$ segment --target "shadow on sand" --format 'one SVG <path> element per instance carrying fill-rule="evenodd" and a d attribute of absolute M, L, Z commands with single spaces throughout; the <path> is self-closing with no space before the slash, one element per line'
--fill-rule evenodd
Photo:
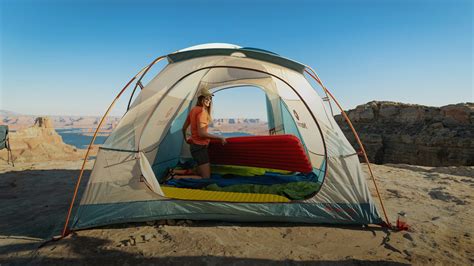
<path fill-rule="evenodd" d="M 111 241 L 92 237 L 78 236 L 74 236 L 46 245 L 41 249 L 54 251 L 59 246 L 67 246 L 68 253 L 75 258 L 66 258 L 48 257 L 42 256 L 40 251 L 34 258 L 28 259 L 21 258 L 6 260 L 0 260 L 0 264 L 18 265 L 31 264 L 58 265 L 56 264 L 90 265 L 108 265 L 112 264 L 125 265 L 132 265 L 136 264 L 145 265 L 247 265 L 345 265 L 407 265 L 405 264 L 389 261 L 367 261 L 351 259 L 339 261 L 322 261 L 314 260 L 300 261 L 288 260 L 280 261 L 268 259 L 262 259 L 242 258 L 219 256 L 159 256 L 159 250 L 154 254 L 145 254 L 138 252 L 128 252 L 119 248 L 110 248 Z"/>
<path fill-rule="evenodd" d="M 14 171 L 0 174 L 0 209 L 2 213 L 0 220 L 0 236 L 13 238 L 17 237 L 26 238 L 47 239 L 59 234 L 64 224 L 69 205 L 72 198 L 75 184 L 80 170 L 27 170 L 19 172 Z M 86 171 L 82 180 L 76 201 L 79 201 L 90 175 L 90 171 Z"/>

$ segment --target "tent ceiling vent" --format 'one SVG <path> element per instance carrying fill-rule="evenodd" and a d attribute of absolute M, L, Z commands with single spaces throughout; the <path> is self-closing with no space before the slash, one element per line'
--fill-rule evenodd
<path fill-rule="evenodd" d="M 231 55 L 232 57 L 245 58 L 246 56 L 244 53 L 240 52 L 233 52 Z"/>

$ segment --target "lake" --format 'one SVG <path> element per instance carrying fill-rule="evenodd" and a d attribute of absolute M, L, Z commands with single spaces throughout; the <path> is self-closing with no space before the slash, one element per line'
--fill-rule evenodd
<path fill-rule="evenodd" d="M 74 146 L 81 149 L 87 149 L 89 145 L 92 138 L 92 136 L 87 136 L 82 134 L 82 129 L 56 129 L 56 131 L 62 138 L 64 143 Z M 107 136 L 97 136 L 95 141 L 94 144 L 103 144 L 107 138 Z"/>
<path fill-rule="evenodd" d="M 62 137 L 64 143 L 74 146 L 81 149 L 87 149 L 93 136 L 87 136 L 82 134 L 82 129 L 56 129 L 57 133 Z M 226 137 L 248 136 L 252 135 L 245 132 L 230 132 L 228 133 L 221 133 Z M 108 136 L 97 136 L 94 144 L 98 145 L 103 144 L 106 140 Z"/>

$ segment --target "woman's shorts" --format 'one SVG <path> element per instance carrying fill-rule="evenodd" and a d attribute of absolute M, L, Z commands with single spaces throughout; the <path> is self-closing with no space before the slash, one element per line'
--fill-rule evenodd
<path fill-rule="evenodd" d="M 191 144 L 190 147 L 191 154 L 193 159 L 196 161 L 198 166 L 201 165 L 211 162 L 209 160 L 208 149 L 208 145 L 203 145 Z"/>

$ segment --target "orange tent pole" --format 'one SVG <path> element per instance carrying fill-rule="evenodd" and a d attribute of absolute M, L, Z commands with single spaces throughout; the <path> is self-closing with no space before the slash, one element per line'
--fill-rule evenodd
<path fill-rule="evenodd" d="M 91 148 L 97 136 L 98 132 L 109 113 L 111 109 L 112 109 L 116 102 L 126 90 L 133 81 L 141 74 L 142 74 L 139 80 L 140 82 L 143 77 L 154 64 L 166 57 L 167 56 L 161 56 L 156 59 L 150 64 L 141 70 L 125 85 L 112 102 L 107 109 L 96 129 L 89 145 L 86 153 L 84 159 L 79 176 L 77 181 L 66 219 L 63 229 L 61 237 L 65 237 L 69 234 L 68 227 L 69 222 L 72 211 L 77 194 L 80 183 L 83 175 L 85 166 L 87 162 Z"/>
<path fill-rule="evenodd" d="M 387 225 L 391 228 L 391 224 L 388 218 L 383 202 L 382 198 L 379 192 L 378 187 L 373 174 L 371 166 L 364 147 L 351 121 L 345 112 L 342 107 L 331 92 L 326 88 L 314 70 L 311 67 L 307 66 L 305 72 L 307 73 L 321 86 L 325 93 L 331 97 L 338 107 L 340 109 L 341 113 L 351 129 L 351 130 L 355 137 L 357 142 L 362 150 L 364 157 L 364 159 L 367 164 L 370 175 L 372 179 L 383 211 Z M 309 69 L 312 73 L 307 70 Z"/>
<path fill-rule="evenodd" d="M 135 77 L 137 77 L 143 70 L 143 73 L 137 81 L 132 92 L 129 102 L 127 106 L 127 111 L 129 110 L 133 95 L 139 85 L 144 77 L 151 68 L 152 66 L 167 56 L 161 56 L 157 58 L 145 68 L 140 71 Z"/>

